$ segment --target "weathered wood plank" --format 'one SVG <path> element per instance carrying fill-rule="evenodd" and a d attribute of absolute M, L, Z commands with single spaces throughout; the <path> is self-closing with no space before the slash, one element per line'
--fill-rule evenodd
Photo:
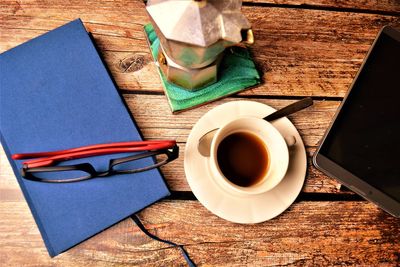
<path fill-rule="evenodd" d="M 170 138 L 175 139 L 182 143 L 186 142 L 187 137 L 195 123 L 208 111 L 220 104 L 230 101 L 241 100 L 229 98 L 222 100 L 194 109 L 175 115 L 170 113 L 168 104 L 164 96 L 143 95 L 124 95 L 131 112 L 134 116 L 137 123 L 146 138 L 154 139 L 161 138 Z M 341 192 L 336 181 L 333 180 L 311 166 L 311 157 L 319 141 L 323 135 L 337 109 L 339 102 L 335 101 L 315 101 L 315 105 L 290 117 L 290 118 L 299 131 L 306 146 L 309 162 L 308 174 L 305 187 L 303 188 L 303 192 L 336 193 Z M 168 183 L 174 191 L 186 191 L 190 190 L 185 178 L 183 167 L 183 152 L 185 147 L 181 144 L 181 151 L 179 159 L 162 168 Z M 270 105 L 276 108 L 280 108 L 294 101 L 285 100 L 255 99 L 256 101 Z"/>
<path fill-rule="evenodd" d="M 306 193 L 323 193 L 346 194 L 354 194 L 350 191 L 346 190 L 342 190 L 340 184 L 336 181 L 328 177 L 313 167 L 311 162 L 311 158 L 308 159 L 308 171 L 305 184 L 302 191 Z M 7 159 L 2 148 L 0 151 L 0 166 L 1 170 L 0 177 L 0 201 L 12 201 L 23 200 L 23 196 Z M 161 168 L 170 190 L 175 191 L 191 191 L 186 179 L 183 166 L 183 163 L 185 144 L 179 144 L 181 149 L 179 158 L 175 161 Z M 308 148 L 308 154 L 311 154 Z"/>
<path fill-rule="evenodd" d="M 286 5 L 297 6 L 305 8 L 309 7 L 318 8 L 332 8 L 340 10 L 341 9 L 348 9 L 366 11 L 372 12 L 376 11 L 396 13 L 400 13 L 400 5 L 399 1 L 395 0 L 374 0 L 358 1 L 336 0 L 243 0 L 244 5 L 249 3 L 254 4 L 263 4 Z"/>
<path fill-rule="evenodd" d="M 196 201 L 162 201 L 144 210 L 139 214 L 148 229 L 162 238 L 168 239 L 183 244 L 195 262 L 200 265 L 217 266 L 237 266 L 241 265 L 262 266 L 280 266 L 284 265 L 295 266 L 330 266 L 334 265 L 395 266 L 400 262 L 400 220 L 388 215 L 368 202 L 305 202 L 295 203 L 285 213 L 270 221 L 254 225 L 239 225 L 222 220 L 209 212 Z M 26 204 L 22 202 L 0 202 L 0 259 L 4 266 L 84 266 L 109 266 L 144 265 L 159 266 L 184 265 L 183 258 L 176 249 L 149 239 L 128 219 L 116 225 L 53 259 L 48 257 L 43 243 Z"/>
<path fill-rule="evenodd" d="M 124 97 L 132 114 L 145 136 L 149 138 L 155 138 L 160 137 L 177 139 L 178 142 L 186 142 L 187 137 L 195 123 L 208 111 L 224 103 L 243 100 L 260 102 L 271 106 L 277 109 L 279 109 L 297 100 L 285 100 L 271 99 L 253 98 L 249 99 L 245 98 L 227 98 L 220 100 L 177 114 L 172 114 L 165 96 L 161 95 L 124 94 Z M 289 117 L 302 136 L 306 146 L 315 147 L 324 133 L 337 109 L 341 101 L 314 101 L 314 105 Z"/>
<path fill-rule="evenodd" d="M 230 98 L 222 100 L 194 109 L 175 115 L 171 114 L 167 101 L 165 96 L 153 95 L 124 95 L 129 108 L 146 139 L 175 139 L 181 144 L 180 157 L 175 161 L 161 168 L 172 191 L 190 191 L 190 188 L 186 180 L 183 167 L 183 163 L 185 143 L 190 132 L 195 123 L 208 111 L 220 104 L 230 101 L 240 100 L 240 98 Z M 305 186 L 302 192 L 315 193 L 350 193 L 341 191 L 338 183 L 315 169 L 311 164 L 311 157 L 317 144 L 321 138 L 339 104 L 339 101 L 315 101 L 315 105 L 290 117 L 290 118 L 299 131 L 305 143 L 309 159 L 308 166 L 308 173 Z M 0 153 L 0 160 L 1 176 L 3 182 L 0 181 L 0 192 L 3 191 L 3 200 L 13 201 L 18 195 L 16 192 L 20 189 L 17 187 L 10 187 L 10 181 L 15 179 L 5 157 L 4 153 Z M 272 106 L 276 108 L 280 108 L 294 101 L 286 100 L 256 99 L 255 100 Z"/>
<path fill-rule="evenodd" d="M 381 27 L 388 24 L 400 27 L 400 17 L 318 10 L 250 6 L 242 9 L 253 25 L 256 41 L 255 45 L 251 48 L 258 66 L 263 75 L 264 83 L 260 86 L 242 93 L 244 95 L 307 95 L 332 97 L 343 96 L 347 90 L 373 40 Z M 82 18 L 88 30 L 93 33 L 96 42 L 119 87 L 125 90 L 163 92 L 142 31 L 142 26 L 149 22 L 142 1 L 79 2 L 75 1 L 36 2 L 28 1 L 23 3 L 7 0 L 0 4 L 0 51 L 4 51 L 19 44 L 78 17 Z M 137 64 L 128 69 L 120 64 L 135 57 L 141 57 Z"/>
<path fill-rule="evenodd" d="M 276 8 L 258 8 L 250 7 L 247 14 L 251 21 L 257 41 L 252 49 L 256 61 L 262 68 L 265 85 L 252 90 L 253 94 L 285 95 L 344 96 L 364 57 L 380 28 L 386 24 L 400 25 L 400 19 L 395 17 L 339 12 L 332 12 L 312 10 L 303 10 Z"/>

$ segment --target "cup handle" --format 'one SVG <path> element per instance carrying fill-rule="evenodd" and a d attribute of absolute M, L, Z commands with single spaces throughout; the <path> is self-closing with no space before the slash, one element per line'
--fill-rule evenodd
<path fill-rule="evenodd" d="M 284 139 L 288 147 L 289 148 L 293 147 L 297 142 L 296 137 L 292 135 L 288 136 L 285 136 Z"/>

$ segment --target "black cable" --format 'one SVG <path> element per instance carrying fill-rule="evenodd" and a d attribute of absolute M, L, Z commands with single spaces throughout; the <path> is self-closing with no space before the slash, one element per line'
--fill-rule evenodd
<path fill-rule="evenodd" d="M 174 246 L 172 247 L 177 247 L 179 248 L 189 267 L 196 267 L 195 263 L 191 260 L 187 252 L 184 248 L 183 245 L 180 245 L 170 241 L 162 239 L 154 235 L 147 230 L 142 223 L 138 217 L 134 214 L 130 216 L 130 217 L 145 234 L 151 238 L 157 241 L 165 243 Z"/>

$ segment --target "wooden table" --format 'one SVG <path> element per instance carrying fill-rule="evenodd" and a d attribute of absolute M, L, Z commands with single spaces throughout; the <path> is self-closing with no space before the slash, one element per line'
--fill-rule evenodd
<path fill-rule="evenodd" d="M 79 17 L 93 36 L 146 139 L 165 138 L 177 138 L 182 151 L 179 160 L 161 168 L 173 193 L 171 197 L 144 210 L 139 214 L 148 229 L 159 236 L 183 244 L 198 265 L 297 265 L 301 266 L 340 265 L 365 265 L 400 266 L 400 220 L 389 215 L 346 189 L 314 168 L 309 160 L 305 186 L 297 200 L 287 211 L 273 220 L 255 225 L 241 225 L 228 222 L 212 214 L 197 201 L 186 182 L 183 167 L 183 153 L 188 135 L 195 122 L 207 111 L 227 101 L 249 99 L 279 108 L 305 96 L 312 96 L 316 102 L 313 107 L 290 117 L 304 139 L 309 159 L 313 153 L 380 28 L 387 24 L 400 27 L 400 0 L 394 0 L 342 0 L 246 0 L 242 10 L 253 25 L 256 42 L 252 49 L 258 68 L 263 74 L 263 84 L 240 94 L 172 116 L 142 31 L 143 25 L 149 22 L 142 1 L 134 0 L 85 1 L 77 0 L 24 0 L 1 0 L 0 5 L 0 53 Z M 48 255 L 43 242 L 4 153 L 0 154 L 0 265 L 5 266 L 54 266 L 185 265 L 184 260 L 178 250 L 150 239 L 141 232 L 129 218 L 51 260 Z"/>

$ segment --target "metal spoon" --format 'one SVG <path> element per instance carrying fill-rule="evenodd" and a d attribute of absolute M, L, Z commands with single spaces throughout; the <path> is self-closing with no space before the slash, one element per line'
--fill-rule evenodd
<path fill-rule="evenodd" d="M 289 115 L 306 108 L 312 105 L 313 101 L 311 97 L 307 97 L 303 99 L 289 105 L 281 109 L 276 111 L 269 115 L 263 118 L 265 120 L 270 122 L 275 120 Z M 219 128 L 215 128 L 206 133 L 199 139 L 198 146 L 197 148 L 201 155 L 208 157 L 210 154 L 210 149 L 212 140 L 216 132 Z"/>

